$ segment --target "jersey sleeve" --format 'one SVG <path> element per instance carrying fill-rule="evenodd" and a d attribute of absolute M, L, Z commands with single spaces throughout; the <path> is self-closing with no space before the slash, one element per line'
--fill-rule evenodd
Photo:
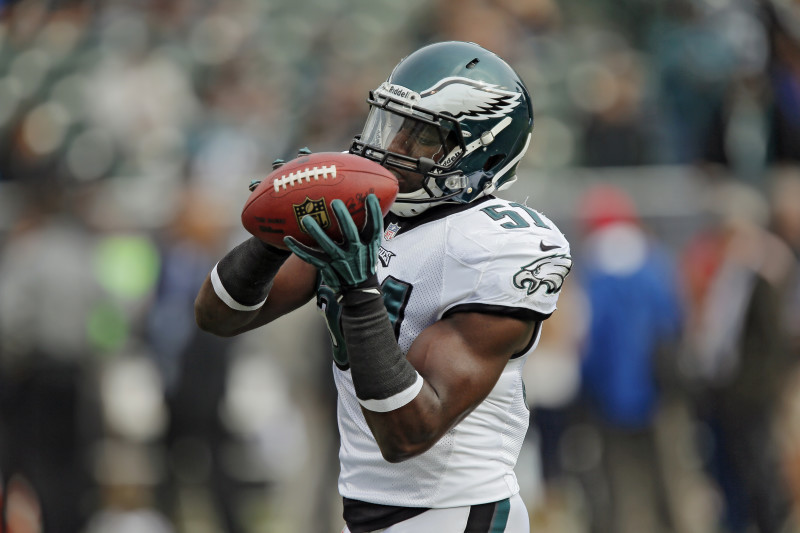
<path fill-rule="evenodd" d="M 504 314 L 529 319 L 544 320 L 555 311 L 559 294 L 572 265 L 569 243 L 551 220 L 529 208 L 499 200 L 491 205 L 487 214 L 486 209 L 473 210 L 463 216 L 448 219 L 442 301 L 443 305 L 442 317 L 456 312 L 477 311 Z M 499 216 L 511 210 L 517 215 L 513 218 Z"/>

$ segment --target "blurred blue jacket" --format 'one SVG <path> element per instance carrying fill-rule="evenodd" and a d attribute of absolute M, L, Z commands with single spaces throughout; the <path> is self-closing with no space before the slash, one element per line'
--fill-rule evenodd
<path fill-rule="evenodd" d="M 585 398 L 608 424 L 634 429 L 651 424 L 659 396 L 656 365 L 660 350 L 673 346 L 681 332 L 682 313 L 674 263 L 667 250 L 648 240 L 637 226 L 629 224 L 616 224 L 598 232 L 587 241 L 587 254 L 582 263 L 582 272 L 579 277 L 590 307 L 590 322 L 582 362 L 582 387 Z"/>

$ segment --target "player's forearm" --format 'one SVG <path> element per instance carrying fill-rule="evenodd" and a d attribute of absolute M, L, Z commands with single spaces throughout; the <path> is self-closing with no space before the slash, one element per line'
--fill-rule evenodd
<path fill-rule="evenodd" d="M 411 403 L 390 412 L 376 412 L 361 408 L 366 420 L 386 460 L 393 463 L 401 462 L 414 457 L 430 449 L 457 421 L 445 426 L 442 422 L 443 418 L 441 400 L 433 388 L 426 381 L 422 389 Z"/>
<path fill-rule="evenodd" d="M 275 277 L 290 253 L 264 244 L 253 237 L 237 246 L 220 260 L 206 279 L 195 302 L 195 315 L 198 326 L 203 330 L 222 336 L 231 336 L 248 330 L 264 305 Z"/>
<path fill-rule="evenodd" d="M 258 311 L 243 312 L 232 309 L 225 304 L 215 293 L 209 275 L 204 282 L 194 303 L 195 317 L 198 327 L 207 332 L 224 337 L 230 337 L 251 329 L 250 325 L 258 315 Z"/>
<path fill-rule="evenodd" d="M 344 295 L 343 302 L 342 327 L 348 349 L 350 368 L 357 397 L 363 408 L 365 417 L 384 456 L 389 462 L 398 462 L 414 456 L 430 448 L 441 435 L 440 429 L 435 422 L 437 400 L 435 392 L 424 381 L 405 357 L 396 342 L 393 328 L 385 309 L 381 293 L 362 289 L 361 292 L 349 291 Z"/>

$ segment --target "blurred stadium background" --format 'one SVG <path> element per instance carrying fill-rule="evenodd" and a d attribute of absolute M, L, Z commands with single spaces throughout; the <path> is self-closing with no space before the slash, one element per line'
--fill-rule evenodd
<path fill-rule="evenodd" d="M 195 329 L 192 305 L 198 287 L 219 256 L 246 236 L 238 221 L 250 180 L 266 173 L 273 158 L 291 158 L 301 146 L 318 151 L 345 150 L 365 119 L 367 92 L 381 82 L 400 58 L 427 42 L 451 39 L 475 41 L 509 60 L 529 86 L 536 116 L 533 141 L 516 186 L 504 194 L 537 208 L 556 221 L 572 242 L 577 264 L 527 376 L 533 424 L 518 470 L 535 532 L 794 532 L 793 510 L 800 502 L 800 405 L 797 371 L 800 291 L 793 277 L 800 245 L 800 4 L 783 0 L 8 0 L 0 2 L 0 468 L 4 519 L 9 532 L 333 532 L 342 528 L 335 482 L 338 469 L 335 401 L 325 327 L 312 307 L 237 339 L 215 339 Z M 594 302 L 588 278 L 592 231 L 611 222 L 633 222 L 665 255 L 675 270 L 659 279 L 677 303 L 676 327 L 653 348 L 632 349 L 645 371 L 626 375 L 625 341 L 644 332 L 637 301 Z M 621 355 L 622 376 L 607 376 L 615 392 L 647 390 L 651 396 L 634 420 L 601 412 L 587 388 L 591 347 Z M 602 304 L 622 326 L 622 338 L 593 337 Z M 631 251 L 624 240 L 611 244 L 615 259 Z M 586 197 L 604 186 L 607 196 Z"/>

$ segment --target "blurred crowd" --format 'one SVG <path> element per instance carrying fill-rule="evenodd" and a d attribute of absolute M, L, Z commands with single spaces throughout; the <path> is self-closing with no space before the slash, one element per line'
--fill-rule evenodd
<path fill-rule="evenodd" d="M 274 158 L 290 159 L 303 146 L 315 151 L 345 150 L 365 119 L 367 95 L 402 57 L 426 42 L 451 39 L 475 41 L 508 60 L 527 83 L 535 108 L 534 138 L 516 187 L 505 193 L 542 211 L 558 223 L 572 243 L 576 268 L 525 372 L 532 426 L 517 471 L 536 532 L 561 533 L 787 533 L 800 530 L 800 151 L 800 3 L 787 0 L 79 0 L 0 0 L 0 533 L 332 532 L 341 528 L 335 417 L 327 331 L 312 307 L 236 339 L 215 338 L 195 328 L 192 305 L 200 283 L 226 249 L 247 237 L 238 220 L 251 180 L 267 173 Z"/>

